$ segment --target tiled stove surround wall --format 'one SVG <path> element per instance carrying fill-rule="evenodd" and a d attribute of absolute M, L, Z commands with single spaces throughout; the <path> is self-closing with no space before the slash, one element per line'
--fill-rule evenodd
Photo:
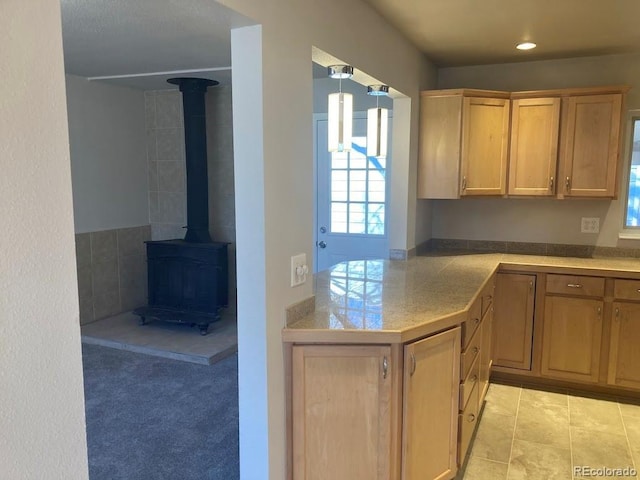
<path fill-rule="evenodd" d="M 186 221 L 186 182 L 182 98 L 181 93 L 177 90 L 145 91 L 145 111 L 147 138 L 147 148 L 151 236 L 153 240 L 184 238 Z M 211 237 L 216 241 L 229 242 L 229 297 L 230 305 L 235 304 L 235 214 L 232 115 L 232 92 L 230 86 L 217 86 L 208 88 L 205 96 L 207 131 L 207 153 L 209 184 L 209 220 Z"/>
<path fill-rule="evenodd" d="M 80 323 L 84 324 L 139 307 L 147 303 L 147 283 L 145 241 L 151 239 L 151 230 L 149 225 L 145 226 L 76 234 L 76 250 L 80 314 Z"/>

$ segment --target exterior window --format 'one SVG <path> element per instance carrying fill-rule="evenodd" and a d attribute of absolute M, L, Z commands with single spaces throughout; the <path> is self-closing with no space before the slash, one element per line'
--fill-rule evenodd
<path fill-rule="evenodd" d="M 628 190 L 627 205 L 625 220 L 625 228 L 640 228 L 640 118 L 633 118 L 633 137 L 630 151 L 631 155 Z"/>

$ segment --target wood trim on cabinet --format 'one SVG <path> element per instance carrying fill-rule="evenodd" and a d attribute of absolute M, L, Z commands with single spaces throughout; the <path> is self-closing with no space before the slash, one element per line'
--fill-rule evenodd
<path fill-rule="evenodd" d="M 509 99 L 511 96 L 511 92 L 489 90 L 475 89 L 442 89 L 438 90 L 426 90 L 419 92 L 422 97 L 454 96 L 465 97 L 487 97 Z"/>
<path fill-rule="evenodd" d="M 511 99 L 533 98 L 540 97 L 558 97 L 571 96 L 594 95 L 625 93 L 629 91 L 631 87 L 626 85 L 615 85 L 611 86 L 583 87 L 573 88 L 542 90 L 523 91 L 511 92 Z"/>

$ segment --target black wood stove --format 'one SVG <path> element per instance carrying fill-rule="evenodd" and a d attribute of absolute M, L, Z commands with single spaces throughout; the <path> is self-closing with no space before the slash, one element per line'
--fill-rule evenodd
<path fill-rule="evenodd" d="M 209 232 L 208 207 L 208 187 L 206 141 L 205 93 L 207 88 L 219 84 L 213 80 L 193 78 L 174 78 L 167 81 L 180 86 L 183 97 L 187 186 L 187 231 L 184 239 L 146 242 L 147 249 L 149 305 L 135 310 L 142 325 L 151 320 L 184 323 L 198 326 L 202 335 L 207 333 L 209 324 L 220 318 L 220 310 L 228 305 L 228 264 L 227 243 L 212 241 Z"/>

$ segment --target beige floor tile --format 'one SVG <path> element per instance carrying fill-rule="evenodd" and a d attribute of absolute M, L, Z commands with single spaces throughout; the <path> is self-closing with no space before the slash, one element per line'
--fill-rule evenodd
<path fill-rule="evenodd" d="M 570 449 L 535 443 L 522 440 L 514 440 L 511 460 L 509 465 L 508 480 L 571 480 L 572 476 L 571 453 Z"/>
<path fill-rule="evenodd" d="M 622 435 L 603 432 L 595 432 L 589 429 L 571 427 L 571 437 L 573 461 L 573 466 L 586 466 L 594 468 L 618 468 L 633 467 L 633 462 L 629 450 L 626 436 Z"/>
<path fill-rule="evenodd" d="M 631 403 L 627 400 L 620 400 L 619 404 L 621 412 L 624 417 L 629 417 L 640 418 L 640 405 Z"/>
<path fill-rule="evenodd" d="M 499 462 L 507 463 L 509 459 L 515 424 L 515 416 L 490 413 L 485 409 L 472 447 L 471 456 L 478 457 Z"/>
<path fill-rule="evenodd" d="M 593 432 L 604 432 L 613 434 L 624 435 L 624 429 L 620 412 L 617 402 L 607 400 L 603 400 L 574 396 L 569 396 L 570 426 L 587 429 Z"/>
<path fill-rule="evenodd" d="M 520 398 L 520 405 L 527 405 L 531 404 L 536 405 L 554 405 L 568 407 L 568 397 L 566 391 L 554 392 L 524 388 L 523 387 Z"/>
<path fill-rule="evenodd" d="M 625 428 L 630 444 L 635 446 L 636 444 L 640 450 L 640 417 L 630 416 L 625 413 L 623 413 L 622 417 Z"/>
<path fill-rule="evenodd" d="M 632 416 L 637 413 L 628 409 L 622 409 L 622 403 L 621 406 L 621 410 L 623 410 L 623 421 L 625 428 L 629 445 L 636 467 L 640 469 L 640 417 Z M 631 416 L 628 414 L 631 413 Z"/>
<path fill-rule="evenodd" d="M 485 412 L 502 415 L 515 415 L 517 411 L 521 388 L 517 386 L 513 386 L 498 384 L 491 384 L 489 389 L 485 398 Z"/>
<path fill-rule="evenodd" d="M 478 457 L 470 457 L 469 461 L 465 469 L 457 478 L 464 480 L 506 480 L 508 464 L 504 463 L 496 462 Z"/>
<path fill-rule="evenodd" d="M 521 401 L 517 416 L 515 434 L 516 439 L 524 440 L 568 449 L 570 448 L 569 425 L 569 414 L 567 406 L 548 404 L 524 403 Z"/>

